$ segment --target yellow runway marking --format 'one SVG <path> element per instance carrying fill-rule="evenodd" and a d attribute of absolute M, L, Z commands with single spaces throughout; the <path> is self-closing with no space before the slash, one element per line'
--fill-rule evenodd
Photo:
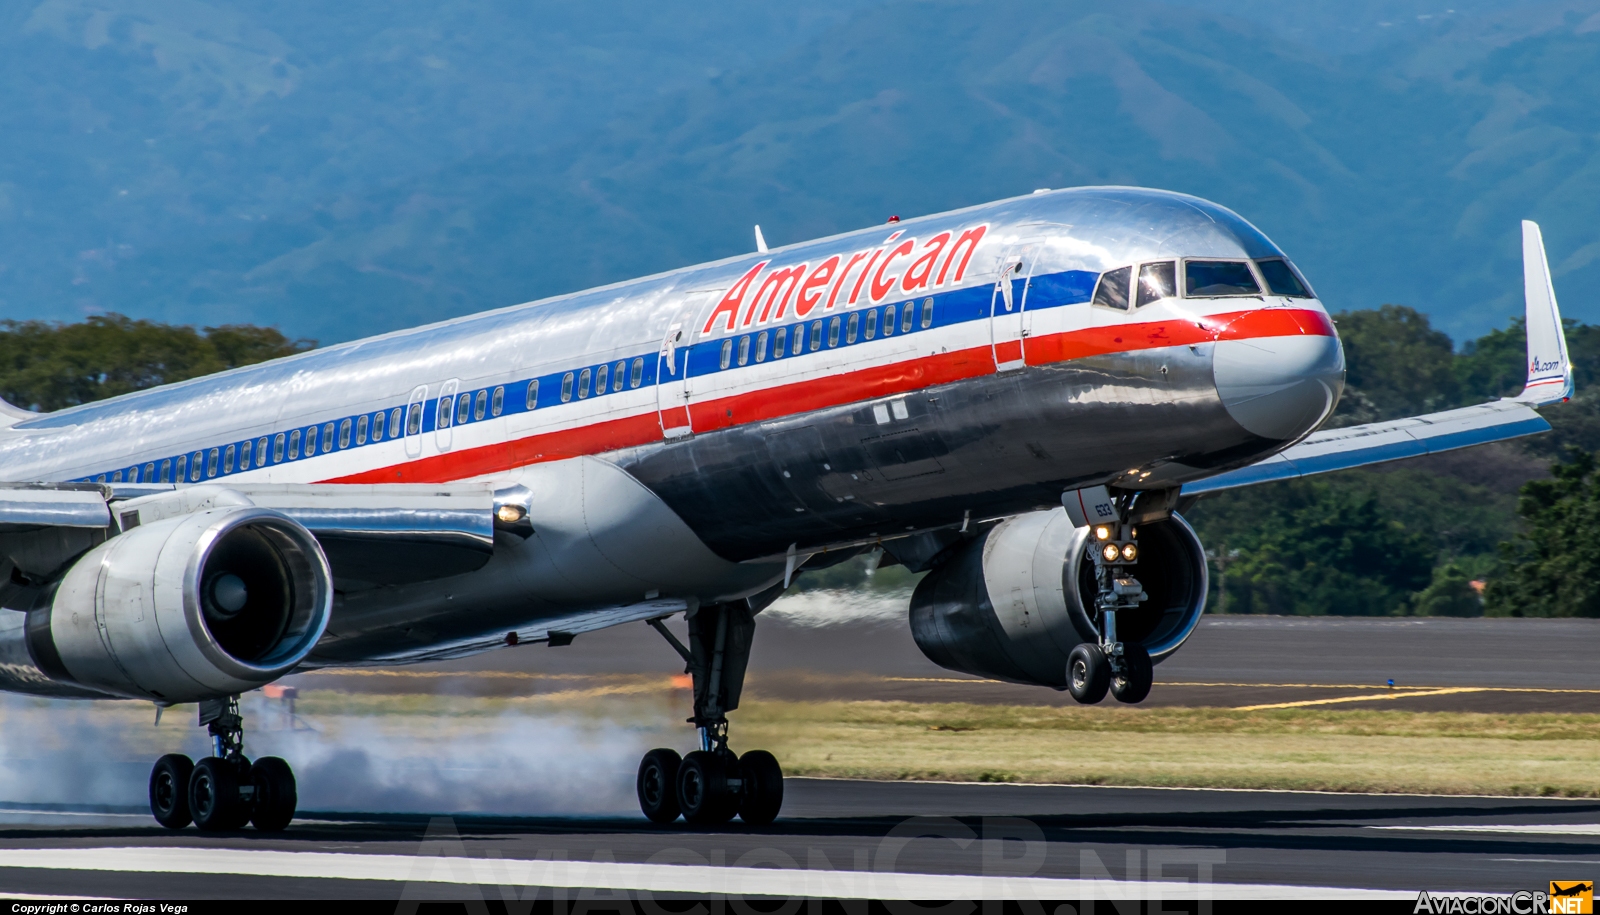
<path fill-rule="evenodd" d="M 1455 694 L 1485 692 L 1489 689 L 1473 687 L 1453 687 L 1440 689 L 1404 691 L 1357 696 L 1351 696 L 1265 704 L 1237 707 L 1232 710 L 1247 711 L 1292 708 L 1342 703 L 1374 701 Z"/>

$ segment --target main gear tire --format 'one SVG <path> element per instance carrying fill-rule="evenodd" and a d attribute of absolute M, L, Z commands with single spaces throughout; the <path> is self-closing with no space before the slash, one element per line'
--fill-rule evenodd
<path fill-rule="evenodd" d="M 1138 643 L 1124 643 L 1122 661 L 1123 670 L 1111 677 L 1110 691 L 1115 699 L 1122 703 L 1135 704 L 1141 702 L 1149 695 L 1153 684 L 1153 664 L 1147 651 Z"/>
<path fill-rule="evenodd" d="M 684 757 L 678 773 L 678 801 L 686 821 L 697 826 L 725 825 L 737 811 L 739 800 L 728 783 L 730 770 L 738 762 L 729 756 L 707 751 L 694 751 Z"/>
<path fill-rule="evenodd" d="M 1101 648 L 1095 644 L 1083 643 L 1075 647 L 1069 655 L 1067 666 L 1067 689 L 1076 701 L 1083 704 L 1096 704 L 1104 699 L 1110 686 L 1111 674 L 1109 662 Z"/>
<path fill-rule="evenodd" d="M 189 783 L 194 767 L 193 761 L 184 754 L 168 754 L 159 758 L 152 769 L 149 781 L 149 800 L 152 813 L 159 824 L 169 829 L 183 829 L 193 821 L 188 798 Z"/>
<path fill-rule="evenodd" d="M 677 785 L 682 759 L 676 751 L 665 748 L 657 748 L 646 753 L 641 761 L 636 780 L 636 789 L 641 810 L 650 821 L 663 825 L 674 822 L 681 813 Z"/>
<path fill-rule="evenodd" d="M 250 774 L 255 791 L 250 820 L 257 830 L 264 832 L 279 832 L 284 830 L 293 819 L 297 805 L 297 786 L 291 767 L 283 759 L 275 757 L 265 757 L 257 760 L 251 767 Z"/>
<path fill-rule="evenodd" d="M 208 757 L 197 761 L 188 783 L 188 802 L 196 826 L 203 831 L 223 831 L 239 829 L 249 820 L 250 810 L 241 795 L 240 789 L 244 774 L 239 763 L 215 757 Z"/>
<path fill-rule="evenodd" d="M 739 769 L 742 786 L 738 814 L 743 822 L 756 826 L 764 826 L 772 823 L 781 809 L 783 798 L 783 777 L 780 765 L 772 754 L 763 750 L 751 750 L 739 757 Z"/>

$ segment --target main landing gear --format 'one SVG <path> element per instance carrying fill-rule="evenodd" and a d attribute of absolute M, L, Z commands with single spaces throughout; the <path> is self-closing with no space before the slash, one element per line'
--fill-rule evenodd
<path fill-rule="evenodd" d="M 757 826 L 772 823 L 783 805 L 783 775 L 777 760 L 765 750 L 753 750 L 737 756 L 729 747 L 727 713 L 737 708 L 755 627 L 750 601 L 702 606 L 688 614 L 690 646 L 686 648 L 658 619 L 649 621 L 684 659 L 694 687 L 694 716 L 688 720 L 699 729 L 701 748 L 682 757 L 672 749 L 658 748 L 646 753 L 637 772 L 636 787 L 641 808 L 648 819 L 660 824 L 672 823 L 681 814 L 688 823 L 699 826 L 721 825 L 737 815 L 746 823 Z"/>
<path fill-rule="evenodd" d="M 150 808 L 158 823 L 170 829 L 181 829 L 193 822 L 202 831 L 235 830 L 251 822 L 261 832 L 282 832 L 293 818 L 297 802 L 296 783 L 290 766 L 281 758 L 265 757 L 251 763 L 242 753 L 242 724 L 237 696 L 200 703 L 199 724 L 207 727 L 212 739 L 214 755 L 195 762 L 181 753 L 162 756 L 153 767 L 149 783 Z"/>
<path fill-rule="evenodd" d="M 1137 527 L 1125 520 L 1127 511 L 1118 512 L 1118 520 L 1092 524 L 1087 548 L 1094 565 L 1097 587 L 1096 608 L 1101 630 L 1099 643 L 1081 643 L 1070 653 L 1067 666 L 1068 690 L 1076 701 L 1087 704 L 1099 703 L 1109 691 L 1118 701 L 1131 704 L 1144 701 L 1153 685 L 1153 664 L 1148 653 L 1139 643 L 1118 641 L 1117 611 L 1135 609 L 1148 598 L 1141 584 L 1132 574 L 1131 566 L 1138 562 Z"/>

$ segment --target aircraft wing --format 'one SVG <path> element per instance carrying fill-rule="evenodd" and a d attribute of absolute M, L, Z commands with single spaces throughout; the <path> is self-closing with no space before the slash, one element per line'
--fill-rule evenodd
<path fill-rule="evenodd" d="M 51 483 L 0 484 L 0 562 L 9 561 L 22 580 L 43 580 L 65 563 L 115 532 L 211 507 L 249 504 L 278 511 L 303 524 L 317 539 L 340 586 L 405 583 L 446 577 L 480 569 L 491 557 L 497 529 L 525 536 L 532 534 L 526 490 L 517 486 L 497 491 L 488 484 L 412 484 L 206 485 L 178 488 L 171 485 Z M 60 533 L 40 540 L 37 531 L 53 528 Z"/>
<path fill-rule="evenodd" d="M 1522 223 L 1528 370 L 1524 390 L 1515 397 L 1469 407 L 1384 422 L 1320 430 L 1285 451 L 1251 465 L 1183 486 L 1183 495 L 1194 495 L 1402 459 L 1520 437 L 1550 430 L 1550 424 L 1536 412 L 1535 406 L 1568 400 L 1573 392 L 1572 368 L 1539 227 L 1529 220 Z"/>

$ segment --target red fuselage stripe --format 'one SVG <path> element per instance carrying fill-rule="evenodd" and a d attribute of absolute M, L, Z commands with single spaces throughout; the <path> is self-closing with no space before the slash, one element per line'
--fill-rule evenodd
<path fill-rule="evenodd" d="M 812 412 L 990 374 L 997 370 L 991 345 L 984 345 L 850 372 L 812 377 L 801 381 L 690 404 L 687 410 L 696 433 Z M 599 454 L 664 440 L 659 414 L 650 412 L 422 458 L 324 481 L 332 483 L 446 482 L 501 472 L 536 463 Z M 1026 338 L 1024 355 L 1031 366 L 1154 348 L 1227 340 L 1302 335 L 1335 336 L 1334 327 L 1325 312 L 1305 309 L 1274 309 L 1205 317 L 1198 320 L 1172 320 L 1099 327 Z M 683 425 L 676 415 L 671 426 Z M 681 417 L 682 407 L 672 410 Z"/>

